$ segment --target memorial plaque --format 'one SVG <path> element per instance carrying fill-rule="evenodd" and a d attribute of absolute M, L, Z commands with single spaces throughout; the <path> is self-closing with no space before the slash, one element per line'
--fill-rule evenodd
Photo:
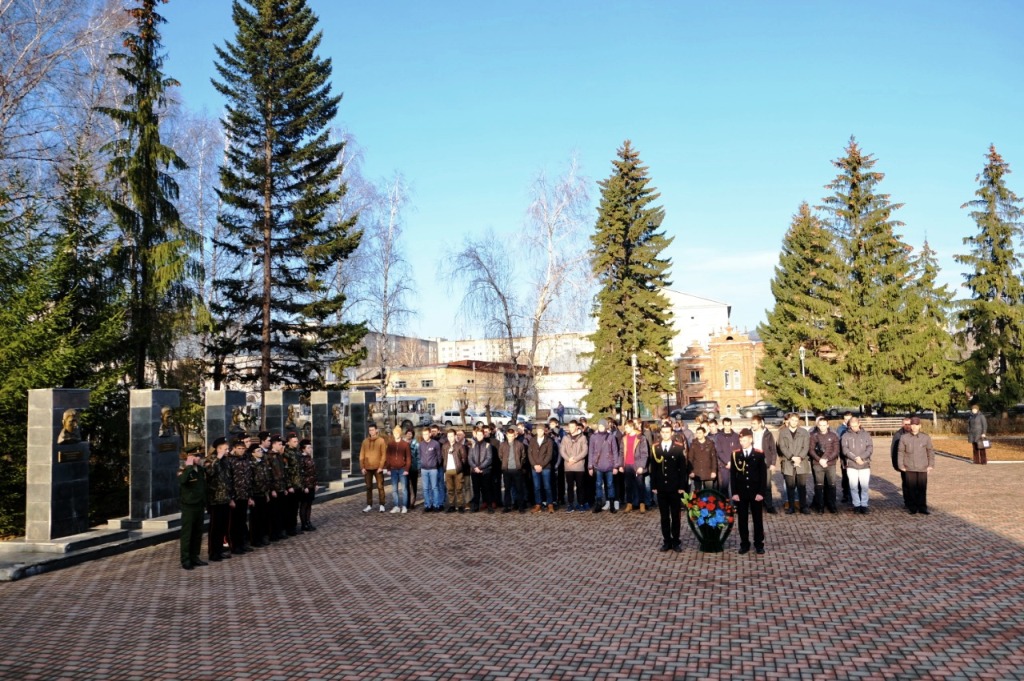
<path fill-rule="evenodd" d="M 89 444 L 83 438 L 78 426 L 78 415 L 88 407 L 90 390 L 40 389 L 28 391 L 28 436 L 26 490 L 26 540 L 30 542 L 48 542 L 58 538 L 83 533 L 89 529 Z"/>
<path fill-rule="evenodd" d="M 182 439 L 178 432 L 176 411 L 180 405 L 180 390 L 145 389 L 130 391 L 130 482 L 129 515 L 131 521 L 139 521 L 177 513 L 180 509 L 179 501 L 180 491 L 177 481 Z"/>

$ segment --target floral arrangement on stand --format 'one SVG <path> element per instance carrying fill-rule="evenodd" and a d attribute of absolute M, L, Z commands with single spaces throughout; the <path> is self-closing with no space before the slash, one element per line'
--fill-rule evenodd
<path fill-rule="evenodd" d="M 690 529 L 698 540 L 702 552 L 718 553 L 723 551 L 725 542 L 733 527 L 735 520 L 735 508 L 730 500 L 716 489 L 704 489 L 682 495 L 682 501 Z"/>

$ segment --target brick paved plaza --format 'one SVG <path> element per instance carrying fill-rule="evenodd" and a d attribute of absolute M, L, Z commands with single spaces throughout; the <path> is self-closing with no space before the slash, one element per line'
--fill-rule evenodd
<path fill-rule="evenodd" d="M 687 533 L 682 554 L 660 553 L 657 513 L 528 515 L 362 514 L 363 497 L 334 501 L 313 509 L 318 531 L 188 573 L 179 567 L 176 541 L 0 586 L 0 679 L 534 679 L 802 678 L 1024 678 L 1023 465 L 973 466 L 941 457 L 929 488 L 930 516 L 909 516 L 901 510 L 897 476 L 887 464 L 887 442 L 875 441 L 883 455 L 874 470 L 870 515 L 768 516 L 766 556 L 737 555 L 735 534 L 725 555 L 701 555 Z"/>

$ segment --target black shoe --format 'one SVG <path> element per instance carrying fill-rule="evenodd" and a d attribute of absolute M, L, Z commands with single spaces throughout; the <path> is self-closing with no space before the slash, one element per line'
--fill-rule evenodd
<path fill-rule="evenodd" d="M 909 511 L 908 511 L 910 515 L 915 515 L 919 512 L 915 509 L 909 509 Z"/>
<path fill-rule="evenodd" d="M 487 511 L 489 514 L 493 514 L 495 513 L 495 509 L 492 507 L 493 508 L 488 508 Z"/>
<path fill-rule="evenodd" d="M 765 508 L 765 512 L 772 515 L 777 514 L 777 510 L 774 506 L 770 506 Z"/>
<path fill-rule="evenodd" d="M 682 551 L 681 544 L 680 540 L 673 543 L 672 549 L 673 551 L 679 553 Z"/>
<path fill-rule="evenodd" d="M 829 507 L 828 510 L 830 514 L 837 514 L 838 512 L 837 508 L 835 507 Z"/>
<path fill-rule="evenodd" d="M 459 513 L 464 513 L 466 510 L 467 509 L 463 506 L 461 506 L 457 509 Z"/>
<path fill-rule="evenodd" d="M 211 562 L 218 562 L 223 560 L 223 557 L 218 555 L 212 555 L 207 558 Z"/>
<path fill-rule="evenodd" d="M 806 515 L 811 514 L 811 513 L 810 509 L 806 508 L 801 508 L 800 511 L 801 514 L 805 514 Z"/>
<path fill-rule="evenodd" d="M 862 514 L 867 515 L 869 512 L 869 508 L 866 506 L 860 508 L 861 515 Z"/>
<path fill-rule="evenodd" d="M 787 515 L 791 515 L 796 513 L 796 510 L 793 508 L 791 507 L 785 510 Z"/>
<path fill-rule="evenodd" d="M 524 505 L 524 507 L 519 508 L 519 513 L 521 514 L 525 514 L 527 513 L 527 509 Z"/>
<path fill-rule="evenodd" d="M 765 549 L 762 547 L 760 547 L 756 549 L 756 553 L 757 555 L 761 555 L 765 554 Z"/>
<path fill-rule="evenodd" d="M 601 506 L 595 505 L 593 509 L 592 508 L 592 513 L 597 514 L 601 512 L 602 510 Z"/>
<path fill-rule="evenodd" d="M 446 511 L 448 513 L 452 513 L 456 512 L 456 511 L 455 507 L 451 506 L 449 506 Z"/>
<path fill-rule="evenodd" d="M 231 558 L 232 557 L 231 555 L 226 553 L 223 553 L 218 557 L 222 560 L 227 560 Z"/>
<path fill-rule="evenodd" d="M 748 547 L 741 547 L 738 552 L 741 555 L 749 553 L 750 549 L 749 545 Z"/>
<path fill-rule="evenodd" d="M 927 509 L 920 509 L 919 512 L 920 514 L 925 515 L 930 515 L 930 511 Z"/>
<path fill-rule="evenodd" d="M 193 565 L 197 567 L 208 566 L 208 563 L 198 558 L 191 561 Z"/>
<path fill-rule="evenodd" d="M 665 552 L 670 551 L 672 547 L 667 543 L 663 543 L 663 544 L 659 550 L 661 552 Z"/>
<path fill-rule="evenodd" d="M 181 563 L 181 567 L 186 570 L 192 570 L 195 568 L 194 567 L 191 562 L 186 561 Z"/>
<path fill-rule="evenodd" d="M 307 523 L 304 529 L 307 531 L 311 532 L 316 531 L 317 528 L 310 523 Z"/>

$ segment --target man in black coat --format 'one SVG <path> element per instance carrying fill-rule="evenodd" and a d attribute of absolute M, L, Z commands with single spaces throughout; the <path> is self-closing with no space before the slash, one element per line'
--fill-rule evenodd
<path fill-rule="evenodd" d="M 681 551 L 680 531 L 681 527 L 681 496 L 684 492 L 688 481 L 689 467 L 684 447 L 673 440 L 673 431 L 670 425 L 663 425 L 660 430 L 661 441 L 653 446 L 649 463 L 653 485 L 657 491 L 663 539 L 662 551 L 674 550 Z"/>
<path fill-rule="evenodd" d="M 743 429 L 740 434 L 740 449 L 732 451 L 731 462 L 733 501 L 737 504 L 739 528 L 741 541 L 739 553 L 744 554 L 750 551 L 750 543 L 748 523 L 748 516 L 753 516 L 754 536 L 754 547 L 757 554 L 764 554 L 763 501 L 764 482 L 768 471 L 763 452 L 753 449 L 753 433 L 748 429 Z"/>

